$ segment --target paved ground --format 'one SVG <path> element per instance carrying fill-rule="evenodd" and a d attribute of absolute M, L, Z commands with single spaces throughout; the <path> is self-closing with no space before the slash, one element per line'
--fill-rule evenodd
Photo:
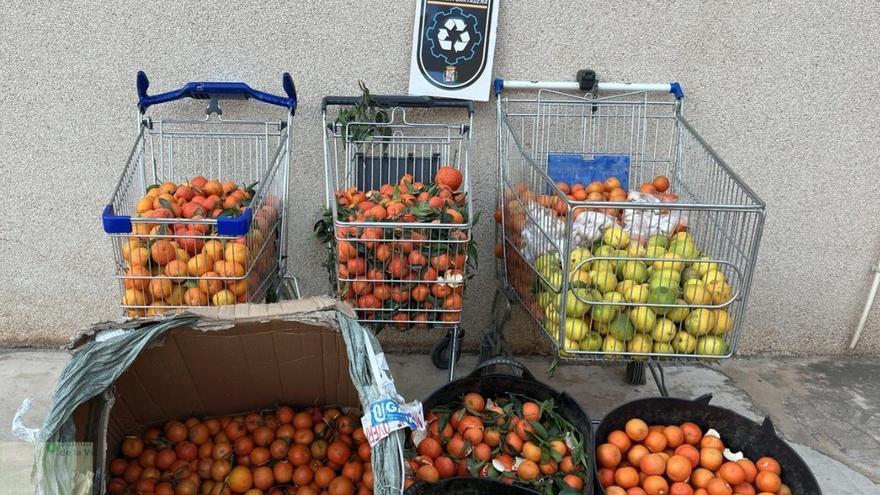
<path fill-rule="evenodd" d="M 670 394 L 681 398 L 713 393 L 713 404 L 730 408 L 757 420 L 769 414 L 781 435 L 791 442 L 813 470 L 826 495 L 880 495 L 880 380 L 880 366 L 870 358 L 853 359 L 735 359 L 720 365 L 704 366 L 666 367 L 666 379 Z M 37 426 L 45 415 L 54 382 L 67 360 L 66 353 L 47 351 L 0 351 L 0 437 L 0 493 L 27 493 L 30 468 L 29 446 L 15 439 L 9 429 L 14 412 L 25 395 L 34 397 L 34 405 L 26 419 L 28 426 Z M 599 419 L 617 404 L 640 397 L 658 395 L 650 374 L 646 386 L 631 386 L 624 384 L 622 366 L 562 366 L 551 379 L 544 372 L 548 363 L 547 357 L 529 357 L 522 360 L 541 379 L 577 398 L 594 419 Z M 393 354 L 389 359 L 400 392 L 408 399 L 418 398 L 445 383 L 445 372 L 431 368 L 428 356 Z M 459 365 L 459 377 L 476 365 L 476 355 L 465 355 Z"/>

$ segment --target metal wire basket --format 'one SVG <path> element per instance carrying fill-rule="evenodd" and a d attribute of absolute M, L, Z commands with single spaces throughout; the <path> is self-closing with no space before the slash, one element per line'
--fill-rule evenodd
<path fill-rule="evenodd" d="M 139 105 L 139 131 L 121 177 L 102 218 L 105 232 L 110 233 L 124 311 L 131 317 L 159 314 L 190 306 L 222 305 L 263 300 L 271 287 L 290 297 L 300 296 L 295 278 L 286 274 L 286 209 L 291 145 L 290 126 L 296 107 L 296 93 L 290 76 L 284 73 L 283 82 L 286 98 L 260 92 L 243 83 L 192 82 L 177 91 L 147 96 L 148 80 L 142 72 L 138 75 Z M 222 119 L 219 100 L 249 98 L 286 108 L 286 119 L 271 121 Z M 151 106 L 187 97 L 209 101 L 205 119 L 147 118 L 145 112 Z M 207 197 L 205 204 L 193 204 L 193 190 Z M 198 181 L 198 177 L 212 179 L 211 186 Z M 235 201 L 225 202 L 236 189 Z"/>
<path fill-rule="evenodd" d="M 764 203 L 705 142 L 682 115 L 681 88 L 676 84 L 599 83 L 589 88 L 577 83 L 497 81 L 497 91 L 521 90 L 520 96 L 498 95 L 499 192 L 503 265 L 501 276 L 565 359 L 658 359 L 729 358 L 737 347 L 763 226 Z M 608 202 L 589 195 L 591 180 L 604 180 L 612 176 L 629 192 Z M 638 184 L 651 183 L 656 176 L 667 176 L 671 195 L 640 194 Z M 584 194 L 568 188 L 583 177 Z"/>
<path fill-rule="evenodd" d="M 340 112 L 361 102 L 359 97 L 331 97 L 323 99 L 323 122 L 325 130 L 325 169 L 328 207 L 333 219 L 331 276 L 338 296 L 355 307 L 360 322 L 376 327 L 392 326 L 403 329 L 458 325 L 461 321 L 462 293 L 475 258 L 469 251 L 471 246 L 472 209 L 468 173 L 473 107 L 470 102 L 403 96 L 372 96 L 372 105 L 382 109 L 383 122 L 340 122 L 327 114 L 328 107 L 337 107 Z M 348 203 L 350 194 L 365 194 L 368 200 L 383 187 L 400 203 L 406 205 L 406 213 L 381 221 L 356 217 L 353 210 L 345 210 L 341 203 Z M 455 191 L 436 190 L 428 187 L 440 167 L 452 167 L 462 174 L 461 186 Z M 442 124 L 442 109 L 467 109 L 469 119 L 452 118 Z M 442 204 L 429 203 L 442 195 Z"/>

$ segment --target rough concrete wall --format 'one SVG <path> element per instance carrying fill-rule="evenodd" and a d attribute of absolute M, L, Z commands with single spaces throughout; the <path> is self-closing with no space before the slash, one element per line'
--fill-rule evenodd
<path fill-rule="evenodd" d="M 293 72 L 303 102 L 296 121 L 297 153 L 291 181 L 292 255 L 306 294 L 326 291 L 319 251 L 307 237 L 323 201 L 319 98 L 328 93 L 352 94 L 361 78 L 377 92 L 406 92 L 407 86 L 413 1 L 325 2 L 90 2 L 6 2 L 0 32 L 0 194 L 7 208 L 0 221 L 0 344 L 55 344 L 89 323 L 117 315 L 117 290 L 110 267 L 110 246 L 98 220 L 133 140 L 136 69 L 146 70 L 157 90 L 175 87 L 190 79 L 245 80 L 259 88 L 277 91 L 280 71 Z M 877 194 L 880 94 L 876 87 L 880 40 L 880 10 L 874 0 L 819 2 L 784 1 L 735 3 L 662 1 L 568 2 L 540 0 L 503 2 L 496 59 L 496 74 L 517 78 L 569 79 L 577 69 L 590 66 L 606 80 L 682 81 L 687 92 L 686 111 L 693 123 L 768 204 L 768 217 L 741 351 L 809 354 L 843 352 L 867 291 L 870 264 L 880 255 L 880 203 Z M 479 104 L 472 179 L 478 207 L 486 213 L 478 234 L 484 262 L 473 287 L 465 316 L 471 338 L 488 324 L 488 306 L 477 300 L 494 290 L 491 215 L 494 199 L 494 104 Z M 880 312 L 875 311 L 860 347 L 863 352 L 880 352 Z"/>

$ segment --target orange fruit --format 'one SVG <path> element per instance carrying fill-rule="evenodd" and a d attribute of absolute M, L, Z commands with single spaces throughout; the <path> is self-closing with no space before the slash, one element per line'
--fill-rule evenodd
<path fill-rule="evenodd" d="M 536 420 L 536 421 L 540 419 L 540 406 L 533 402 L 526 402 L 522 404 L 523 412 L 523 419 L 526 420 Z"/>
<path fill-rule="evenodd" d="M 700 453 L 700 466 L 714 472 L 720 468 L 724 459 L 721 451 L 714 448 L 703 448 Z"/>
<path fill-rule="evenodd" d="M 150 281 L 149 285 L 151 293 L 155 299 L 163 299 L 171 295 L 173 288 L 174 284 L 170 280 L 166 279 L 155 278 Z"/>
<path fill-rule="evenodd" d="M 542 456 L 541 448 L 537 445 L 531 442 L 525 442 L 523 446 L 521 453 L 524 458 L 530 460 L 534 462 L 539 462 Z"/>
<path fill-rule="evenodd" d="M 572 474 L 568 474 L 562 479 L 566 484 L 573 489 L 579 492 L 583 490 L 584 482 L 582 478 L 578 476 Z"/>
<path fill-rule="evenodd" d="M 717 475 L 725 480 L 731 485 L 738 485 L 744 482 L 746 478 L 746 474 L 743 468 L 737 462 L 725 462 L 719 469 Z"/>
<path fill-rule="evenodd" d="M 465 406 L 467 408 L 478 413 L 483 411 L 485 407 L 485 400 L 480 394 L 475 392 L 465 394 L 463 398 L 463 403 Z"/>
<path fill-rule="evenodd" d="M 686 481 L 691 476 L 693 468 L 691 460 L 684 456 L 676 454 L 669 458 L 666 463 L 666 475 L 673 481 Z"/>
<path fill-rule="evenodd" d="M 697 488 L 704 488 L 708 485 L 709 481 L 715 477 L 713 472 L 707 469 L 703 468 L 699 468 L 694 470 L 691 476 L 690 481 L 691 485 Z"/>
<path fill-rule="evenodd" d="M 246 491 L 253 486 L 253 476 L 250 468 L 243 466 L 235 466 L 230 472 L 226 481 L 227 484 L 232 491 L 241 493 Z"/>
<path fill-rule="evenodd" d="M 674 449 L 678 447 L 684 443 L 684 432 L 679 426 L 671 425 L 667 426 L 663 429 L 664 436 L 665 434 L 667 441 L 667 446 Z"/>
<path fill-rule="evenodd" d="M 214 270 L 222 277 L 229 278 L 238 277 L 242 277 L 245 275 L 246 271 L 244 267 L 241 263 L 230 261 L 219 261 L 214 264 Z"/>
<path fill-rule="evenodd" d="M 779 463 L 774 459 L 770 457 L 760 457 L 754 464 L 758 471 L 769 471 L 773 472 L 778 475 L 782 474 L 781 473 L 781 468 Z"/>
<path fill-rule="evenodd" d="M 603 184 L 605 190 L 609 192 L 616 188 L 621 188 L 621 183 L 619 179 L 613 176 L 606 179 Z"/>
<path fill-rule="evenodd" d="M 202 252 L 211 256 L 213 260 L 220 260 L 224 259 L 224 248 L 223 243 L 217 240 L 209 240 L 204 243 L 202 248 Z"/>
<path fill-rule="evenodd" d="M 663 475 L 667 469 L 667 460 L 660 455 L 655 453 L 653 454 L 649 454 L 642 457 L 638 466 L 641 472 L 649 476 L 654 475 Z"/>
<path fill-rule="evenodd" d="M 608 437 L 608 443 L 612 443 L 618 447 L 622 454 L 626 454 L 631 447 L 632 443 L 628 435 L 624 431 L 620 430 L 615 430 L 610 433 Z"/>
<path fill-rule="evenodd" d="M 627 453 L 626 457 L 628 462 L 633 465 L 639 465 L 642 458 L 651 452 L 644 446 L 640 444 L 636 444 L 631 447 Z"/>
<path fill-rule="evenodd" d="M 713 448 L 720 451 L 723 451 L 725 447 L 722 441 L 719 437 L 713 436 L 704 436 L 700 441 L 700 446 L 702 449 L 709 448 Z"/>
<path fill-rule="evenodd" d="M 539 476 L 540 472 L 538 465 L 534 461 L 526 459 L 521 462 L 516 471 L 518 478 L 524 481 L 530 481 L 534 480 Z"/>
<path fill-rule="evenodd" d="M 429 483 L 436 483 L 439 479 L 440 476 L 438 470 L 434 466 L 430 465 L 424 465 L 419 467 L 416 473 L 416 479 L 421 481 L 425 481 Z"/>
<path fill-rule="evenodd" d="M 745 482 L 750 483 L 754 482 L 758 471 L 755 465 L 751 460 L 745 458 L 735 462 L 737 462 L 743 470 L 745 475 Z"/>
<path fill-rule="evenodd" d="M 207 196 L 215 195 L 220 197 L 223 193 L 223 188 L 222 184 L 218 181 L 214 180 L 208 180 L 202 187 Z"/>
<path fill-rule="evenodd" d="M 191 277 L 199 277 L 212 270 L 214 265 L 214 260 L 209 255 L 202 253 L 191 257 L 187 264 L 188 272 Z"/>
<path fill-rule="evenodd" d="M 702 432 L 699 426 L 694 423 L 690 422 L 686 422 L 680 425 L 685 437 L 685 442 L 691 445 L 698 445 L 702 437 Z"/>
<path fill-rule="evenodd" d="M 186 261 L 183 261 L 178 258 L 169 262 L 165 267 L 164 274 L 169 277 L 178 277 L 182 278 L 188 276 L 188 269 Z"/>
<path fill-rule="evenodd" d="M 669 484 L 662 476 L 654 475 L 648 475 L 642 483 L 642 487 L 647 495 L 667 495 L 669 490 Z"/>
<path fill-rule="evenodd" d="M 175 260 L 177 257 L 177 248 L 169 241 L 161 239 L 150 245 L 150 255 L 153 261 L 161 265 L 164 265 L 171 261 Z"/>
<path fill-rule="evenodd" d="M 667 440 L 665 434 L 661 431 L 654 430 L 656 431 L 650 431 L 647 436 L 644 440 L 643 443 L 650 451 L 655 453 L 664 451 L 667 446 Z"/>
<path fill-rule="evenodd" d="M 150 254 L 149 250 L 145 247 L 140 247 L 132 248 L 129 252 L 128 256 L 129 266 L 146 266 L 150 264 Z"/>
<path fill-rule="evenodd" d="M 438 169 L 436 175 L 435 173 L 434 181 L 437 185 L 446 186 L 453 191 L 457 191 L 461 185 L 463 180 L 463 177 L 460 171 L 452 167 L 444 166 Z"/>
<path fill-rule="evenodd" d="M 755 484 L 761 491 L 773 493 L 778 492 L 781 486 L 781 480 L 778 474 L 772 471 L 759 471 L 755 479 Z"/>
<path fill-rule="evenodd" d="M 227 289 L 228 289 L 238 296 L 246 296 L 248 292 L 249 284 L 247 279 L 243 279 L 227 285 Z"/>
<path fill-rule="evenodd" d="M 434 459 L 440 456 L 443 452 L 443 447 L 440 441 L 434 438 L 428 437 L 420 442 L 417 448 L 418 455 L 424 455 Z"/>
<path fill-rule="evenodd" d="M 208 306 L 208 295 L 197 288 L 193 287 L 188 289 L 185 293 L 183 299 L 184 304 L 188 306 Z"/>
<path fill-rule="evenodd" d="M 185 293 L 187 289 L 184 285 L 175 284 L 172 290 L 170 295 L 165 297 L 165 301 L 167 305 L 176 306 L 182 306 L 185 304 L 184 299 Z"/>
<path fill-rule="evenodd" d="M 640 482 L 640 477 L 638 472 L 635 468 L 627 466 L 620 468 L 615 471 L 614 479 L 616 485 L 626 489 L 638 486 Z"/>
<path fill-rule="evenodd" d="M 698 450 L 691 445 L 687 444 L 683 444 L 678 447 L 674 450 L 674 454 L 686 457 L 690 461 L 692 468 L 696 468 L 699 464 L 700 458 L 700 454 Z"/>
<path fill-rule="evenodd" d="M 152 300 L 149 292 L 135 289 L 127 289 L 124 294 L 122 304 L 128 306 L 147 306 Z"/>
<path fill-rule="evenodd" d="M 732 495 L 733 491 L 731 485 L 723 479 L 719 477 L 715 477 L 710 480 L 709 481 L 705 488 L 709 495 Z"/>
<path fill-rule="evenodd" d="M 647 438 L 649 433 L 648 425 L 642 420 L 637 418 L 633 418 L 628 421 L 625 426 L 625 430 L 630 439 L 637 442 L 641 442 Z"/>
<path fill-rule="evenodd" d="M 217 272 L 209 271 L 202 276 L 207 277 L 218 277 L 218 279 L 203 278 L 198 281 L 198 286 L 201 291 L 206 293 L 210 296 L 212 296 L 224 288 L 224 284 L 222 280 L 218 280 L 220 276 Z"/>
<path fill-rule="evenodd" d="M 225 247 L 223 260 L 235 262 L 243 265 L 247 265 L 248 255 L 248 249 L 245 245 L 233 242 L 229 242 Z"/>
<path fill-rule="evenodd" d="M 124 278 L 123 282 L 126 289 L 130 289 L 143 290 L 147 288 L 149 284 L 149 278 Z M 151 277 L 151 272 L 146 268 L 139 265 L 134 265 L 125 272 L 125 277 Z"/>
<path fill-rule="evenodd" d="M 614 445 L 610 443 L 606 443 L 598 446 L 596 453 L 596 459 L 601 467 L 614 468 L 620 464 L 622 457 L 620 450 Z"/>
<path fill-rule="evenodd" d="M 652 182 L 653 187 L 659 192 L 664 192 L 668 190 L 670 186 L 670 183 L 668 177 L 661 175 L 655 177 Z"/>

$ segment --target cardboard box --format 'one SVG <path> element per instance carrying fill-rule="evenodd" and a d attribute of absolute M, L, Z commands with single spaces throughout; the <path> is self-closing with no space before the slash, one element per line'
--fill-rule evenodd
<path fill-rule="evenodd" d="M 345 344 L 337 323 L 336 310 L 351 311 L 328 298 L 313 298 L 267 305 L 241 305 L 218 308 L 206 308 L 193 312 L 200 317 L 194 323 L 169 329 L 159 340 L 142 351 L 132 365 L 121 374 L 108 391 L 79 406 L 73 414 L 78 441 L 91 442 L 94 447 L 95 493 L 102 493 L 107 481 L 105 473 L 108 462 L 117 455 L 123 435 L 140 432 L 175 418 L 219 416 L 272 408 L 284 404 L 300 407 L 316 405 L 361 409 L 358 395 L 349 375 Z M 116 324 L 94 327 L 92 334 L 79 339 L 78 345 L 102 337 L 102 328 L 121 328 Z M 143 327 L 158 320 L 133 322 L 126 326 Z"/>

